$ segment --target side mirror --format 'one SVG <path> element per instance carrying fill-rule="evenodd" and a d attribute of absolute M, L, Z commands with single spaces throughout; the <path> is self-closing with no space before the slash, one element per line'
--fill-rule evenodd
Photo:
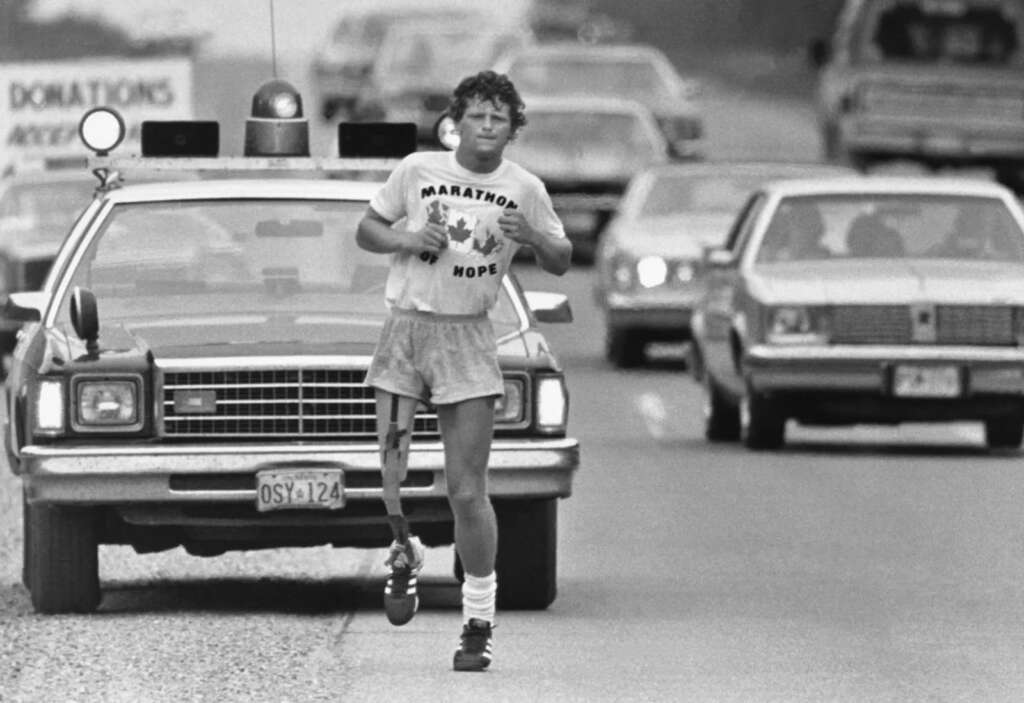
<path fill-rule="evenodd" d="M 828 41 L 820 38 L 812 40 L 808 48 L 808 58 L 811 65 L 816 69 L 820 69 L 826 65 L 831 59 L 831 48 Z"/>
<path fill-rule="evenodd" d="M 86 342 L 87 351 L 91 356 L 98 353 L 98 336 L 99 326 L 97 304 L 95 296 L 90 290 L 76 286 L 73 292 L 70 304 L 70 314 L 73 328 L 78 336 Z"/>
<path fill-rule="evenodd" d="M 565 294 L 535 291 L 526 291 L 525 296 L 528 304 L 538 322 L 547 323 L 565 323 L 572 322 L 573 315 L 568 298 Z"/>
<path fill-rule="evenodd" d="M 3 319 L 21 323 L 32 322 L 40 322 L 42 315 L 42 311 L 46 301 L 46 293 L 32 291 L 34 292 L 19 292 L 11 293 L 6 299 L 0 313 Z"/>

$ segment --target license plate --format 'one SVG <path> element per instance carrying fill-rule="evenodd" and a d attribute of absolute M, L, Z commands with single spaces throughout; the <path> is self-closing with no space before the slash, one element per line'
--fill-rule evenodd
<path fill-rule="evenodd" d="M 955 397 L 961 395 L 961 377 L 959 368 L 954 366 L 913 366 L 901 365 L 895 367 L 893 381 L 893 392 L 895 396 L 904 397 Z"/>
<path fill-rule="evenodd" d="M 256 505 L 259 512 L 292 509 L 321 509 L 334 510 L 342 508 L 345 503 L 343 469 L 276 469 L 257 472 L 257 494 Z"/>

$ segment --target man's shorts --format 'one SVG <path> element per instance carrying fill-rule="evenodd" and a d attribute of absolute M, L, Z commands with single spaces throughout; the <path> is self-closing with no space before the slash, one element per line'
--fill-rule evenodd
<path fill-rule="evenodd" d="M 504 393 L 503 378 L 497 360 L 497 347 L 491 320 L 484 314 L 478 316 L 444 315 L 398 309 L 393 309 L 385 324 L 365 381 L 367 385 L 395 394 L 417 398 L 438 405 L 448 404 L 479 397 L 500 396 Z"/>

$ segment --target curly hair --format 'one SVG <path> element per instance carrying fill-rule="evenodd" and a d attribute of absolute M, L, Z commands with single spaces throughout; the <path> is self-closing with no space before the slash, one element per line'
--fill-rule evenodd
<path fill-rule="evenodd" d="M 456 121 L 462 120 L 469 101 L 474 97 L 484 101 L 488 101 L 495 105 L 504 104 L 509 106 L 511 123 L 511 136 L 515 136 L 519 129 L 526 125 L 527 121 L 524 111 L 525 106 L 516 88 L 506 74 L 499 74 L 493 71 L 487 70 L 464 78 L 453 91 L 446 113 Z"/>

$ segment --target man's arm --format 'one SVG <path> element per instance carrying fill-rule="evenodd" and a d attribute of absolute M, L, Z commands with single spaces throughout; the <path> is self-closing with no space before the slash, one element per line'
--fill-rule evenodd
<path fill-rule="evenodd" d="M 497 221 L 506 237 L 523 245 L 528 245 L 533 249 L 537 262 L 543 270 L 559 276 L 568 271 L 571 265 L 572 243 L 567 238 L 550 236 L 533 228 L 519 210 L 506 209 Z"/>
<path fill-rule="evenodd" d="M 392 229 L 392 222 L 375 211 L 372 207 L 368 207 L 367 212 L 358 224 L 356 236 L 357 244 L 363 249 L 376 253 L 415 252 L 427 251 L 435 254 L 447 246 L 447 237 L 443 227 L 429 222 L 423 229 L 416 231 L 403 231 Z"/>

